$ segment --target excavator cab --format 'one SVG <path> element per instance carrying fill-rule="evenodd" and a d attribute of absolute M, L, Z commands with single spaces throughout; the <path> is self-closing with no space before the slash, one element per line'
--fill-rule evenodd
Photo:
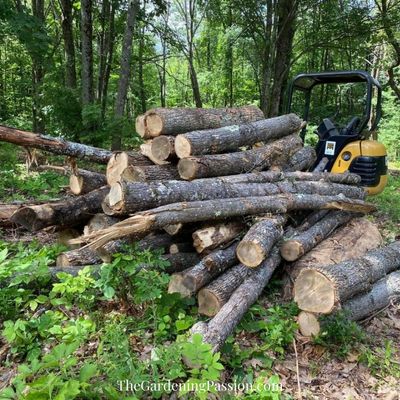
<path fill-rule="evenodd" d="M 315 133 L 319 138 L 316 146 L 317 160 L 315 166 L 324 158 L 326 162 L 325 171 L 337 173 L 353 172 L 361 176 L 361 183 L 370 195 L 381 193 L 387 183 L 387 156 L 385 147 L 374 138 L 381 115 L 382 89 L 378 81 L 365 71 L 356 70 L 348 71 L 305 73 L 297 75 L 290 84 L 288 100 L 288 112 L 293 112 L 294 99 L 300 93 L 304 99 L 303 110 L 303 120 L 309 123 L 311 102 L 317 98 L 312 95 L 314 88 L 320 85 L 339 85 L 356 83 L 365 86 L 364 98 L 357 104 L 363 104 L 362 111 L 357 115 L 348 115 L 345 123 L 336 121 L 335 117 L 339 112 L 339 106 L 333 116 L 318 115 L 320 121 Z M 300 135 L 304 141 L 307 130 L 305 126 Z"/>

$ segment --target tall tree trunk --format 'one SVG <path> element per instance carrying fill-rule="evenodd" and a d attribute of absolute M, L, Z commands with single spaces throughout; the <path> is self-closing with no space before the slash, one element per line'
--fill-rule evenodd
<path fill-rule="evenodd" d="M 225 106 L 233 107 L 233 42 L 232 33 L 230 29 L 232 25 L 232 6 L 230 5 L 228 6 L 227 25 L 225 29 L 227 32 L 227 40 L 225 54 Z"/>
<path fill-rule="evenodd" d="M 202 108 L 202 103 L 199 85 L 197 77 L 197 74 L 194 66 L 193 51 L 191 50 L 190 49 L 188 61 L 189 63 L 189 71 L 194 99 L 196 107 L 201 108 Z"/>
<path fill-rule="evenodd" d="M 99 68 L 97 86 L 97 99 L 100 104 L 102 103 L 103 88 L 103 84 L 105 76 L 107 57 L 107 40 L 109 37 L 109 28 L 110 30 L 109 21 L 110 13 L 111 9 L 109 0 L 102 0 L 102 5 L 100 17 L 100 22 L 101 28 L 100 32 L 98 36 L 99 60 Z"/>
<path fill-rule="evenodd" d="M 123 117 L 128 89 L 131 66 L 131 61 L 132 43 L 136 18 L 137 10 L 139 4 L 139 0 L 130 0 L 127 15 L 127 21 L 124 34 L 122 51 L 121 55 L 118 88 L 115 105 L 115 117 L 119 119 Z M 117 130 L 113 133 L 112 140 L 112 150 L 118 150 L 121 148 L 122 141 L 121 132 Z"/>
<path fill-rule="evenodd" d="M 143 63 L 144 41 L 144 37 L 145 31 L 144 26 L 141 30 L 140 35 L 139 45 L 138 64 L 139 96 L 140 97 L 141 109 L 142 113 L 145 113 L 147 108 L 146 105 L 146 96 L 144 84 L 143 67 Z"/>
<path fill-rule="evenodd" d="M 81 0 L 81 29 L 82 51 L 82 70 L 81 74 L 82 86 L 82 103 L 84 106 L 92 103 L 94 98 L 93 85 L 93 53 L 92 44 L 93 36 L 92 13 L 92 0 Z"/>

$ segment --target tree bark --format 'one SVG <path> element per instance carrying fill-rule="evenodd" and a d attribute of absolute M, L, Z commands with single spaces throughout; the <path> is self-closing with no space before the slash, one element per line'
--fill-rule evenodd
<path fill-rule="evenodd" d="M 110 189 L 106 186 L 82 196 L 76 197 L 72 199 L 54 203 L 24 207 L 16 211 L 11 218 L 12 222 L 16 223 L 23 226 L 30 231 L 36 231 L 52 225 L 56 225 L 64 227 L 70 227 L 80 225 L 90 218 L 92 215 L 101 211 L 101 203 Z"/>
<path fill-rule="evenodd" d="M 290 114 L 270 119 L 265 119 L 240 125 L 233 125 L 216 129 L 195 131 L 184 134 L 178 135 L 175 142 L 176 152 L 179 158 L 183 158 L 195 155 L 215 154 L 236 151 L 241 147 L 246 146 L 250 146 L 259 142 L 269 142 L 275 139 L 279 139 L 299 131 L 302 122 L 301 119 L 294 114 Z"/>
<path fill-rule="evenodd" d="M 129 165 L 121 174 L 121 178 L 118 180 L 122 180 L 126 182 L 141 182 L 156 181 L 175 180 L 180 179 L 179 174 L 175 165 L 169 164 L 163 165 L 137 166 Z"/>
<path fill-rule="evenodd" d="M 247 267 L 256 267 L 262 263 L 268 256 L 273 247 L 283 234 L 283 225 L 286 221 L 285 216 L 277 216 L 274 218 L 264 218 L 254 224 L 242 239 L 239 244 L 236 251 L 238 260 Z"/>
<path fill-rule="evenodd" d="M 176 160 L 175 145 L 175 138 L 170 136 L 160 136 L 153 139 L 151 145 L 151 152 L 156 159 L 163 161 L 172 161 Z"/>
<path fill-rule="evenodd" d="M 82 82 L 82 103 L 84 106 L 92 103 L 94 99 L 93 72 L 93 56 L 92 43 L 93 35 L 92 12 L 92 0 L 81 0 L 81 26 L 82 60 L 81 80 Z"/>
<path fill-rule="evenodd" d="M 76 195 L 82 195 L 90 192 L 103 186 L 107 184 L 106 176 L 103 174 L 91 171 L 83 170 L 78 170 L 70 176 L 69 186 L 72 193 Z"/>
<path fill-rule="evenodd" d="M 17 211 L 22 206 L 18 205 L 1 204 L 0 207 L 0 227 L 6 227 L 14 225 L 11 221 L 11 217 L 15 211 Z"/>
<path fill-rule="evenodd" d="M 193 232 L 192 236 L 193 240 L 193 245 L 198 253 L 214 249 L 229 242 L 234 239 L 244 230 L 245 226 L 242 222 L 236 221 L 228 222 L 210 225 L 197 230 Z"/>
<path fill-rule="evenodd" d="M 212 347 L 212 351 L 216 352 L 220 350 L 228 336 L 232 333 L 244 315 L 251 306 L 258 298 L 269 281 L 272 274 L 280 262 L 279 250 L 275 249 L 269 258 L 247 278 L 244 281 L 233 293 L 228 301 L 222 307 L 218 312 L 208 323 L 200 322 L 194 325 L 191 330 L 191 334 L 200 333 L 205 343 L 209 343 Z"/>
<path fill-rule="evenodd" d="M 180 160 L 178 164 L 178 170 L 182 179 L 190 180 L 194 179 L 219 176 L 240 174 L 248 172 L 264 170 L 272 166 L 283 165 L 287 163 L 289 159 L 298 149 L 302 147 L 302 142 L 300 138 L 297 134 L 293 134 L 284 138 L 255 149 L 224 154 L 208 155 L 197 157 L 189 157 Z"/>
<path fill-rule="evenodd" d="M 314 266 L 301 271 L 296 280 L 294 286 L 294 298 L 300 308 L 305 311 L 328 314 L 349 299 L 359 293 L 371 290 L 373 283 L 384 277 L 388 273 L 392 272 L 400 267 L 400 241 L 396 241 L 385 247 L 370 251 L 361 257 L 333 265 Z"/>
<path fill-rule="evenodd" d="M 110 151 L 82 144 L 67 141 L 63 139 L 49 136 L 41 135 L 34 133 L 0 125 L 0 140 L 22 146 L 37 148 L 49 152 L 60 155 L 65 155 L 82 159 L 91 160 L 89 161 L 105 164 L 108 162 L 113 153 Z"/>
<path fill-rule="evenodd" d="M 263 119 L 263 114 L 260 109 L 254 106 L 244 106 L 235 108 L 202 109 L 194 108 L 157 108 L 149 110 L 145 115 L 145 123 L 150 137 L 155 137 L 161 135 L 176 135 L 192 131 L 206 129 L 214 129 L 237 124 L 243 124 L 252 122 Z"/>
<path fill-rule="evenodd" d="M 288 161 L 281 169 L 286 172 L 297 171 L 306 171 L 310 169 L 315 164 L 317 156 L 314 147 L 307 146 L 300 149 L 292 155 L 292 156 Z"/>

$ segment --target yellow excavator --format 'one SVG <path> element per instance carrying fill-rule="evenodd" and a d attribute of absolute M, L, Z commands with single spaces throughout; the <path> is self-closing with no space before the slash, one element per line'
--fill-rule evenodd
<path fill-rule="evenodd" d="M 309 122 L 311 100 L 320 99 L 324 96 L 313 96 L 313 89 L 320 85 L 361 83 L 366 88 L 361 102 L 357 98 L 357 104 L 363 103 L 363 111 L 358 115 L 347 115 L 347 123 L 343 125 L 334 120 L 334 117 L 328 118 L 323 118 L 315 132 L 318 136 L 318 142 L 316 146 L 317 160 L 315 166 L 320 164 L 322 158 L 326 163 L 324 170 L 335 173 L 344 173 L 348 171 L 361 176 L 361 185 L 365 187 L 369 195 L 374 195 L 382 192 L 387 183 L 387 153 L 384 145 L 373 138 L 381 116 L 382 93 L 381 84 L 366 71 L 355 70 L 349 71 L 306 73 L 300 74 L 295 77 L 289 86 L 288 105 L 288 112 L 294 112 L 294 100 L 299 101 L 303 110 L 303 120 Z M 301 132 L 301 136 L 304 142 L 307 130 L 306 126 Z M 334 114 L 338 115 L 339 105 L 336 105 Z M 325 98 L 329 91 L 325 90 Z M 356 107 L 351 107 L 352 111 Z"/>

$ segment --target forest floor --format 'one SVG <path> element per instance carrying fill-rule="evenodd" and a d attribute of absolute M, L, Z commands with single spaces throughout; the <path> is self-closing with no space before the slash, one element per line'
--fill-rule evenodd
<path fill-rule="evenodd" d="M 127 257 L 117 256 L 111 264 L 103 267 L 99 278 L 92 278 L 88 269 L 77 277 L 62 274 L 57 283 L 48 281 L 48 268 L 63 247 L 55 243 L 56 234 L 49 229 L 33 235 L 15 228 L 0 231 L 0 387 L 0 399 L 63 399 L 176 398 L 178 394 L 167 389 L 150 391 L 141 387 L 133 394 L 130 384 L 144 382 L 189 382 L 196 384 L 207 381 L 217 381 L 227 384 L 235 382 L 241 383 L 236 390 L 215 392 L 207 389 L 196 392 L 197 398 L 290 399 L 400 399 L 400 301 L 393 301 L 390 306 L 358 324 L 349 321 L 341 314 L 325 321 L 323 332 L 318 338 L 305 338 L 298 333 L 296 323 L 297 307 L 292 303 L 282 304 L 279 277 L 274 279 L 258 302 L 253 306 L 222 350 L 220 359 L 211 356 L 208 348 L 184 343 L 184 334 L 197 319 L 194 303 L 165 293 L 169 276 L 161 272 L 138 276 L 134 283 L 126 284 L 130 268 L 144 259 L 148 262 L 159 262 L 157 254 L 131 252 Z M 3 172 L 0 181 L 1 201 L 54 198 L 61 195 L 67 179 L 47 172 L 12 177 Z M 373 217 L 387 243 L 400 237 L 400 177 L 395 173 L 384 193 L 372 199 L 380 209 Z M 201 368 L 188 369 L 182 362 L 182 355 L 199 361 Z M 261 389 L 248 386 L 260 382 L 270 385 Z M 125 303 L 128 297 L 133 304 Z"/>

